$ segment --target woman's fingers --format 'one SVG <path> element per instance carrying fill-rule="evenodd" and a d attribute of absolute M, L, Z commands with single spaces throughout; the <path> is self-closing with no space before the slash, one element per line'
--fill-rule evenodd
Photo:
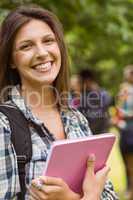
<path fill-rule="evenodd" d="M 105 183 L 107 178 L 107 176 L 110 170 L 110 168 L 106 166 L 102 168 L 102 169 L 95 173 L 95 164 L 96 160 L 95 155 L 90 155 L 87 162 L 87 168 L 85 177 L 83 183 L 83 191 L 85 196 L 89 199 L 90 198 L 91 200 L 93 196 L 94 199 L 100 199 L 101 194 L 104 188 Z"/>
<path fill-rule="evenodd" d="M 30 196 L 30 200 L 40 200 L 39 196 L 36 194 L 37 193 L 33 191 L 35 190 L 29 189 Z"/>
<path fill-rule="evenodd" d="M 111 169 L 109 168 L 111 167 L 106 166 L 104 167 L 95 174 L 98 175 L 102 175 L 106 177 L 107 177 Z"/>
<path fill-rule="evenodd" d="M 38 179 L 36 179 L 32 181 L 30 189 L 36 193 L 36 191 L 39 195 L 39 193 L 43 193 L 47 195 L 47 194 L 49 195 L 51 193 L 60 192 L 60 191 L 62 187 L 58 185 L 53 183 L 54 182 L 53 179 L 50 178 L 50 180 L 48 177 L 47 182 L 46 181 L 44 185 L 44 183 L 41 178 L 40 180 L 39 178 L 39 182 Z M 44 176 L 43 181 L 45 178 Z"/>
<path fill-rule="evenodd" d="M 87 161 L 87 168 L 86 173 L 91 175 L 94 174 L 95 164 L 96 159 L 94 154 L 90 154 L 92 155 L 89 155 L 89 157 Z"/>
<path fill-rule="evenodd" d="M 34 184 L 38 183 L 36 182 L 38 181 L 43 185 L 50 185 L 63 186 L 61 185 L 65 183 L 64 182 L 61 178 L 51 177 L 44 176 L 40 176 L 37 181 L 37 179 L 35 179 L 31 182 Z"/>
<path fill-rule="evenodd" d="M 31 200 L 33 198 L 35 200 L 43 200 L 41 199 L 45 200 L 43 199 L 48 199 L 48 195 L 47 191 L 44 190 L 46 190 L 48 186 L 42 186 L 41 190 L 38 190 L 38 188 L 36 188 L 36 186 L 32 184 L 29 189 L 30 196 Z"/>
<path fill-rule="evenodd" d="M 88 159 L 87 162 L 87 168 L 86 173 L 89 175 L 94 175 L 95 167 L 96 158 L 94 154 L 91 154 Z M 95 174 L 99 174 L 100 172 L 101 176 L 103 173 L 103 176 L 107 176 L 110 171 L 110 167 L 106 166 L 105 166 Z"/>

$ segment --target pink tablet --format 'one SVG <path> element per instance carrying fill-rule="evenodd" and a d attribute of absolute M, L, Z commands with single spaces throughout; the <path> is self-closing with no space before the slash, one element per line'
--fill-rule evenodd
<path fill-rule="evenodd" d="M 44 171 L 43 175 L 49 176 L 58 177 L 62 178 L 69 186 L 72 190 L 78 193 L 82 193 L 82 185 L 84 177 L 86 170 L 86 165 L 88 157 L 91 154 L 95 154 L 96 158 L 96 161 L 95 172 L 102 168 L 105 164 L 109 155 L 115 140 L 115 135 L 108 133 L 105 134 L 97 135 L 86 137 L 81 139 L 61 140 L 53 142 L 46 164 L 46 167 Z"/>

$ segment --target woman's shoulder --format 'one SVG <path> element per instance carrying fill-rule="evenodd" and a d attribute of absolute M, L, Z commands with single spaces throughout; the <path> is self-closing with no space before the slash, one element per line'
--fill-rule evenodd
<path fill-rule="evenodd" d="M 74 108 L 71 106 L 70 105 L 67 109 L 63 109 L 62 112 L 63 113 L 65 117 L 69 117 L 70 119 L 77 118 L 81 120 L 83 119 L 86 120 L 86 119 L 83 115 L 78 109 Z"/>
<path fill-rule="evenodd" d="M 120 91 L 127 91 L 131 86 L 132 85 L 127 82 L 124 82 L 120 84 Z"/>
<path fill-rule="evenodd" d="M 70 116 L 75 118 L 75 117 L 80 121 L 88 124 L 88 122 L 86 118 L 78 109 L 71 107 L 68 108 L 68 113 Z"/>
<path fill-rule="evenodd" d="M 72 107 L 69 107 L 64 113 L 64 117 L 67 125 L 68 123 L 70 127 L 70 125 L 72 126 L 79 130 L 82 130 L 83 131 L 85 135 L 91 135 L 92 133 L 89 127 L 88 121 L 87 120 L 83 114 L 79 111 L 76 109 Z"/>
<path fill-rule="evenodd" d="M 6 107 L 7 104 L 0 104 L 0 128 L 5 128 L 3 129 L 7 128 L 5 129 L 10 129 L 9 121 L 7 116 L 4 112 L 2 108 L 5 107 Z"/>
<path fill-rule="evenodd" d="M 1 141 L 0 148 L 2 151 L 6 148 L 7 149 L 11 147 L 9 145 L 11 142 L 10 143 L 11 139 L 11 130 L 8 118 L 7 117 L 4 113 L 0 111 L 0 141 Z"/>
<path fill-rule="evenodd" d="M 0 127 L 3 127 L 8 128 L 9 126 L 9 121 L 7 117 L 4 113 L 0 111 Z"/>

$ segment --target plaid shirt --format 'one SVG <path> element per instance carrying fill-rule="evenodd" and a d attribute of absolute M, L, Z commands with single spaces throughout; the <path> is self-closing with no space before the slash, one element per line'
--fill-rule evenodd
<path fill-rule="evenodd" d="M 13 200 L 17 199 L 16 194 L 20 191 L 20 187 L 18 173 L 16 154 L 13 146 L 11 142 L 11 131 L 8 119 L 4 114 L 0 112 L 0 200 L 9 200 L 13 199 Z M 20 95 L 16 87 L 12 88 L 11 103 L 15 104 L 17 108 L 21 110 L 27 119 L 27 120 L 31 120 L 35 123 L 40 125 L 44 131 L 45 141 L 38 135 L 36 131 L 33 127 L 29 127 L 31 132 L 32 148 L 32 158 L 30 162 L 26 164 L 26 175 L 25 180 L 27 187 L 30 185 L 31 180 L 41 175 L 45 166 L 46 161 L 49 151 L 51 144 L 55 139 L 53 135 L 49 133 L 42 122 L 38 119 L 37 119 L 26 105 L 23 98 Z M 85 137 L 91 135 L 91 132 L 88 126 L 88 122 L 81 113 L 76 110 L 69 109 L 66 111 L 62 111 L 60 112 L 66 136 L 68 139 L 75 138 Z M 101 197 L 102 200 L 116 200 L 118 199 L 113 189 L 112 183 L 111 185 L 110 181 L 106 182 L 104 190 Z M 25 196 L 25 200 L 29 200 L 28 190 Z"/>

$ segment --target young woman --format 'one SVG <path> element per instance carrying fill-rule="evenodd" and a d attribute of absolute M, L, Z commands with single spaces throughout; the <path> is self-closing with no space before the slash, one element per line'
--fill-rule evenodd
<path fill-rule="evenodd" d="M 83 185 L 83 197 L 73 192 L 64 181 L 59 178 L 47 177 L 41 177 L 50 147 L 54 140 L 68 139 L 89 136 L 91 133 L 86 120 L 78 111 L 70 108 L 67 103 L 68 85 L 68 61 L 66 49 L 63 38 L 62 28 L 59 21 L 53 13 L 38 7 L 31 7 L 27 6 L 18 8 L 7 16 L 1 27 L 0 44 L 0 75 L 1 101 L 5 104 L 7 101 L 21 111 L 27 120 L 33 122 L 28 125 L 31 133 L 32 147 L 32 157 L 29 163 L 26 164 L 25 171 L 25 181 L 27 189 L 24 199 L 39 200 L 77 200 L 81 199 L 90 200 L 95 200 L 104 199 L 113 200 L 117 199 L 111 183 L 106 180 L 109 169 L 107 166 L 94 175 L 95 158 L 93 156 L 88 159 L 88 168 Z M 6 200 L 17 199 L 17 195 L 20 191 L 20 184 L 18 174 L 17 160 L 15 150 L 10 138 L 11 138 L 11 130 L 8 118 L 1 112 L 0 117 L 0 184 L 1 182 L 0 199 Z M 39 125 L 44 134 L 44 138 L 40 137 L 37 130 L 32 125 L 32 123 Z M 39 181 L 41 181 L 41 188 L 40 186 Z"/>
<path fill-rule="evenodd" d="M 132 200 L 133 198 L 133 169 L 132 165 L 133 161 L 133 65 L 127 65 L 126 67 L 125 65 L 123 76 L 124 74 L 124 81 L 122 82 L 120 86 L 120 90 L 118 96 L 118 100 L 117 104 L 118 112 L 121 116 L 120 124 L 119 122 L 117 125 L 118 126 L 120 133 L 120 148 L 123 159 L 125 165 L 127 180 L 127 190 L 125 194 L 126 198 L 127 196 L 129 200 Z"/>

